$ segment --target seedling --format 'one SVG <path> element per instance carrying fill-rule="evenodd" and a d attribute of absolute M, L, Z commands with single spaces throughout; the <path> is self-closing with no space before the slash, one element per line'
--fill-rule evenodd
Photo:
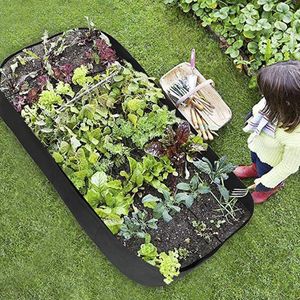
<path fill-rule="evenodd" d="M 190 253 L 190 251 L 185 248 L 181 247 L 177 249 L 179 250 L 178 251 L 179 259 L 185 260 L 189 257 Z"/>
<path fill-rule="evenodd" d="M 198 236 L 200 236 L 204 238 L 208 243 L 211 242 L 211 238 L 210 229 L 208 229 L 206 224 L 202 221 L 194 221 L 196 220 L 192 221 L 192 225 L 194 228 L 194 229 Z"/>

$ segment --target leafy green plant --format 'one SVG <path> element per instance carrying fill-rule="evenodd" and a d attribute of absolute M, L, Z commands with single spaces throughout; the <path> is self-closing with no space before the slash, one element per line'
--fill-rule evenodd
<path fill-rule="evenodd" d="M 211 180 L 212 183 L 219 184 L 223 184 L 226 179 L 227 181 L 228 177 L 228 173 L 232 173 L 236 166 L 226 160 L 228 159 L 224 156 L 223 156 L 212 164 L 208 159 L 204 157 L 201 159 L 193 161 L 194 166 L 199 170 L 202 172 L 207 174 Z"/>
<path fill-rule="evenodd" d="M 178 249 L 168 251 L 168 253 L 164 252 L 158 253 L 157 249 L 151 242 L 151 238 L 148 234 L 145 239 L 145 243 L 141 245 L 140 249 L 137 254 L 148 263 L 154 266 L 158 267 L 161 273 L 165 278 L 164 280 L 166 284 L 170 284 L 174 279 L 174 277 L 179 276 L 181 264 L 179 262 L 180 255 Z M 188 255 L 188 251 L 184 251 L 187 249 L 180 248 L 182 255 Z"/>
<path fill-rule="evenodd" d="M 159 159 L 155 158 L 151 155 L 147 155 L 143 157 L 141 162 L 136 161 L 134 158 L 130 157 L 127 158 L 129 163 L 129 172 L 124 171 L 124 170 L 120 172 L 120 175 L 124 177 L 127 181 L 125 189 L 126 191 L 130 191 L 134 193 L 138 192 L 138 189 L 142 187 L 146 183 L 151 185 L 155 188 L 159 190 L 168 188 L 162 183 L 168 176 L 170 174 L 175 173 L 175 169 L 171 165 L 170 161 L 167 157 L 163 157 Z"/>
<path fill-rule="evenodd" d="M 145 238 L 145 243 L 140 246 L 140 250 L 138 252 L 138 256 L 139 256 L 148 263 L 154 266 L 156 265 L 157 261 L 158 253 L 157 249 L 151 242 L 151 237 L 150 235 L 146 235 Z"/>
<path fill-rule="evenodd" d="M 229 162 L 227 162 L 226 156 L 222 156 L 219 160 L 214 162 L 213 165 L 206 157 L 202 158 L 202 160 L 193 161 L 194 166 L 200 171 L 207 174 L 210 178 L 211 182 L 216 184 L 221 194 L 226 201 L 230 201 L 229 193 L 228 189 L 225 187 L 224 183 L 228 178 L 228 173 L 232 173 L 235 168 L 235 166 Z"/>
<path fill-rule="evenodd" d="M 131 217 L 127 216 L 124 217 L 124 223 L 121 225 L 119 235 L 120 235 L 126 240 L 128 240 L 132 238 L 132 237 L 145 238 L 147 234 L 147 230 L 152 229 L 157 229 L 157 222 L 158 220 L 156 218 L 148 219 L 147 220 L 148 214 L 146 211 L 141 211 L 137 210 L 132 213 Z"/>
<path fill-rule="evenodd" d="M 120 180 L 114 180 L 109 178 L 105 172 L 101 171 L 102 164 L 99 161 L 99 154 L 96 152 L 89 152 L 85 147 L 80 147 L 75 151 L 71 144 L 63 141 L 60 146 L 59 151 L 51 153 L 53 157 L 80 192 L 82 193 L 87 201 L 101 218 L 111 231 L 115 234 L 119 231 L 120 227 L 123 222 L 123 216 L 128 214 L 130 206 L 133 202 L 133 197 L 125 193 L 123 186 Z"/>
<path fill-rule="evenodd" d="M 207 242 L 211 242 L 211 233 L 206 224 L 202 221 L 201 222 L 199 221 L 194 220 L 193 222 L 192 220 L 192 226 L 193 226 L 195 231 L 197 234 L 198 235 L 204 238 Z"/>
<path fill-rule="evenodd" d="M 169 157 L 172 162 L 180 171 L 180 173 L 183 173 L 183 169 L 187 154 L 191 154 L 196 152 L 200 152 L 206 150 L 207 146 L 199 136 L 197 137 L 191 134 L 189 122 L 182 122 L 177 127 L 176 132 L 170 125 L 166 130 L 163 136 L 160 140 L 152 142 L 145 147 L 145 151 L 150 154 L 157 157 L 165 156 Z"/>
<path fill-rule="evenodd" d="M 174 214 L 180 212 L 180 207 L 177 205 L 179 204 L 174 197 L 171 196 L 170 192 L 166 191 L 167 190 L 162 190 L 162 194 L 164 199 L 159 198 L 150 194 L 147 195 L 143 197 L 142 202 L 145 206 L 153 209 L 153 213 L 154 217 L 158 219 L 162 218 L 166 222 L 170 222 L 172 219 Z"/>
<path fill-rule="evenodd" d="M 174 277 L 178 276 L 180 272 L 180 269 L 181 265 L 178 260 L 179 256 L 178 252 L 175 248 L 175 250 L 166 252 L 161 252 L 158 257 L 158 263 L 159 269 L 161 273 L 165 278 L 164 280 L 166 284 L 170 284 L 174 279 Z"/>
<path fill-rule="evenodd" d="M 88 20 L 88 25 L 91 29 L 89 31 L 81 30 L 77 30 L 77 37 L 73 38 L 75 30 L 70 30 L 60 35 L 50 39 L 46 30 L 42 38 L 42 47 L 37 46 L 31 49 L 24 49 L 19 55 L 15 56 L 11 63 L 10 68 L 2 70 L 1 83 L 0 88 L 2 91 L 7 90 L 15 95 L 12 101 L 17 111 L 21 111 L 26 104 L 30 105 L 38 100 L 47 83 L 62 82 L 70 84 L 73 78 L 73 84 L 83 86 L 93 82 L 93 78 L 87 75 L 100 64 L 104 67 L 106 67 L 117 60 L 116 52 L 111 48 L 110 40 L 102 33 L 93 27 L 90 27 L 90 20 Z M 65 54 L 65 50 L 72 46 L 76 46 L 82 58 L 82 66 L 77 66 L 78 62 L 70 62 L 64 63 L 60 58 Z M 91 52 L 80 53 L 81 49 L 84 49 L 83 45 L 92 45 Z M 58 88 L 66 95 L 66 86 L 60 85 Z M 46 96 L 54 98 L 48 92 L 41 96 L 43 100 Z M 23 66 L 28 66 L 28 74 L 23 74 L 24 70 Z M 73 92 L 67 95 L 73 97 Z M 35 70 L 30 70 L 34 66 Z"/>
<path fill-rule="evenodd" d="M 181 260 L 185 260 L 189 257 L 190 253 L 190 251 L 185 248 L 181 247 L 179 248 L 178 249 L 178 258 Z"/>
<path fill-rule="evenodd" d="M 39 100 L 39 104 L 45 107 L 50 107 L 53 105 L 58 104 L 58 105 L 63 103 L 63 101 L 60 95 L 56 94 L 55 91 L 51 90 L 46 90 L 41 93 Z"/>
<path fill-rule="evenodd" d="M 221 196 L 218 198 L 211 190 L 210 193 L 218 203 L 220 207 L 220 211 L 224 214 L 226 218 L 230 217 L 234 220 L 236 220 L 235 213 L 237 210 L 235 207 L 237 200 L 238 199 L 230 197 L 229 190 L 225 186 L 225 181 L 229 178 L 228 173 L 232 172 L 235 168 L 234 165 L 227 161 L 226 157 L 222 156 L 218 161 L 216 161 L 212 164 L 207 158 L 203 158 L 193 162 L 194 166 L 200 171 L 208 175 L 210 179 L 210 184 L 215 183 L 219 191 Z"/>
<path fill-rule="evenodd" d="M 161 107 L 155 103 L 151 108 L 151 111 L 142 115 L 144 116 L 137 117 L 133 117 L 133 114 L 128 114 L 127 118 L 129 119 L 130 123 L 128 123 L 126 119 L 119 118 L 116 122 L 113 131 L 115 135 L 121 138 L 130 138 L 133 143 L 140 149 L 143 149 L 145 144 L 157 137 L 161 137 L 164 133 L 168 125 L 172 125 L 176 123 L 177 119 L 174 112 L 170 112 L 166 106 Z"/>
<path fill-rule="evenodd" d="M 74 72 L 72 79 L 73 84 L 83 86 L 85 85 L 93 82 L 93 78 L 91 76 L 87 76 L 88 72 L 88 68 L 86 66 L 82 65 L 82 66 L 75 69 Z"/>
<path fill-rule="evenodd" d="M 202 180 L 197 173 L 191 178 L 191 179 L 189 183 L 182 182 L 177 184 L 177 189 L 185 192 L 177 193 L 175 197 L 176 198 L 178 202 L 184 202 L 187 207 L 191 207 L 196 199 L 199 198 L 200 195 L 210 193 L 211 191 L 210 187 L 205 184 Z"/>
<path fill-rule="evenodd" d="M 104 172 L 97 172 L 90 177 L 89 178 L 89 187 L 84 197 L 88 202 L 94 209 L 95 211 L 101 218 L 107 226 L 114 234 L 118 233 L 123 222 L 122 216 L 128 215 L 130 207 L 133 202 L 133 197 L 124 193 L 122 184 L 120 180 L 109 180 L 107 176 Z"/>

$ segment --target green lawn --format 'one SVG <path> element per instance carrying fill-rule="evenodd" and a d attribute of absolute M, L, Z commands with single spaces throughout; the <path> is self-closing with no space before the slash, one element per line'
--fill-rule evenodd
<path fill-rule="evenodd" d="M 0 122 L 0 299 L 105 299 L 109 300 L 122 299 L 181 299 L 299 299 L 300 292 L 299 213 L 299 174 L 289 179 L 284 190 L 268 203 L 256 207 L 254 217 L 246 227 L 228 241 L 216 255 L 179 281 L 165 288 L 146 288 L 131 281 L 121 274 L 102 254 L 81 229 L 56 192 L 4 123 Z M 231 123 L 221 131 L 221 137 L 212 145 L 219 155 L 226 154 L 234 163 L 249 162 L 246 140 L 247 136 L 242 133 L 243 117 L 259 97 L 256 91 L 248 90 L 248 77 L 237 72 L 232 63 L 219 49 L 217 44 L 196 22 L 191 16 L 181 14 L 177 9 L 164 6 L 163 1 L 137 0 L 53 0 L 49 1 L 33 0 L 0 0 L 0 60 L 22 47 L 38 41 L 45 28 L 52 34 L 70 28 L 85 25 L 84 16 L 90 16 L 98 27 L 114 36 L 125 46 L 150 74 L 158 78 L 179 62 L 188 60 L 191 48 L 195 46 L 198 56 L 198 67 L 206 77 L 214 80 L 218 89 L 233 111 L 234 117 Z"/>

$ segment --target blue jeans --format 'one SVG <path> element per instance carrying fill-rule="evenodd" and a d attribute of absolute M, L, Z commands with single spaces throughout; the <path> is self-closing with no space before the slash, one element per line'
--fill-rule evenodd
<path fill-rule="evenodd" d="M 267 164 L 262 162 L 259 158 L 256 153 L 252 152 L 251 153 L 251 158 L 252 162 L 256 164 L 256 168 L 259 179 L 261 177 L 265 174 L 269 172 L 272 168 L 271 166 Z M 263 192 L 265 192 L 271 190 L 271 189 L 261 184 L 258 184 L 256 187 L 256 191 Z"/>

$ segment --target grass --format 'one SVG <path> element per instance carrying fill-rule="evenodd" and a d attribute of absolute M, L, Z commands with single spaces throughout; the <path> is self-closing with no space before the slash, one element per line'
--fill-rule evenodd
<path fill-rule="evenodd" d="M 228 241 L 211 259 L 176 283 L 164 288 L 146 288 L 127 279 L 107 260 L 80 228 L 53 188 L 4 123 L 0 122 L 0 299 L 109 299 L 173 299 L 300 299 L 299 248 L 299 174 L 291 177 L 287 182 L 286 188 L 270 201 L 255 208 L 255 214 L 249 225 Z M 221 136 L 212 145 L 219 155 L 226 154 L 234 163 L 249 162 L 249 155 L 246 144 L 246 135 L 242 133 L 243 117 L 259 98 L 257 92 L 247 89 L 248 77 L 237 72 L 229 59 L 220 51 L 216 42 L 189 16 L 185 16 L 176 9 L 168 7 L 158 0 L 103 0 L 99 1 L 53 0 L 49 1 L 29 0 L 23 1 L 1 1 L 0 24 L 0 60 L 17 50 L 38 40 L 46 28 L 51 35 L 69 28 L 85 25 L 84 16 L 90 16 L 98 27 L 108 32 L 119 40 L 145 68 L 150 74 L 158 78 L 179 62 L 188 60 L 191 48 L 195 47 L 197 52 L 197 65 L 205 76 L 214 80 L 218 89 L 233 111 L 233 121 L 221 131 Z"/>

